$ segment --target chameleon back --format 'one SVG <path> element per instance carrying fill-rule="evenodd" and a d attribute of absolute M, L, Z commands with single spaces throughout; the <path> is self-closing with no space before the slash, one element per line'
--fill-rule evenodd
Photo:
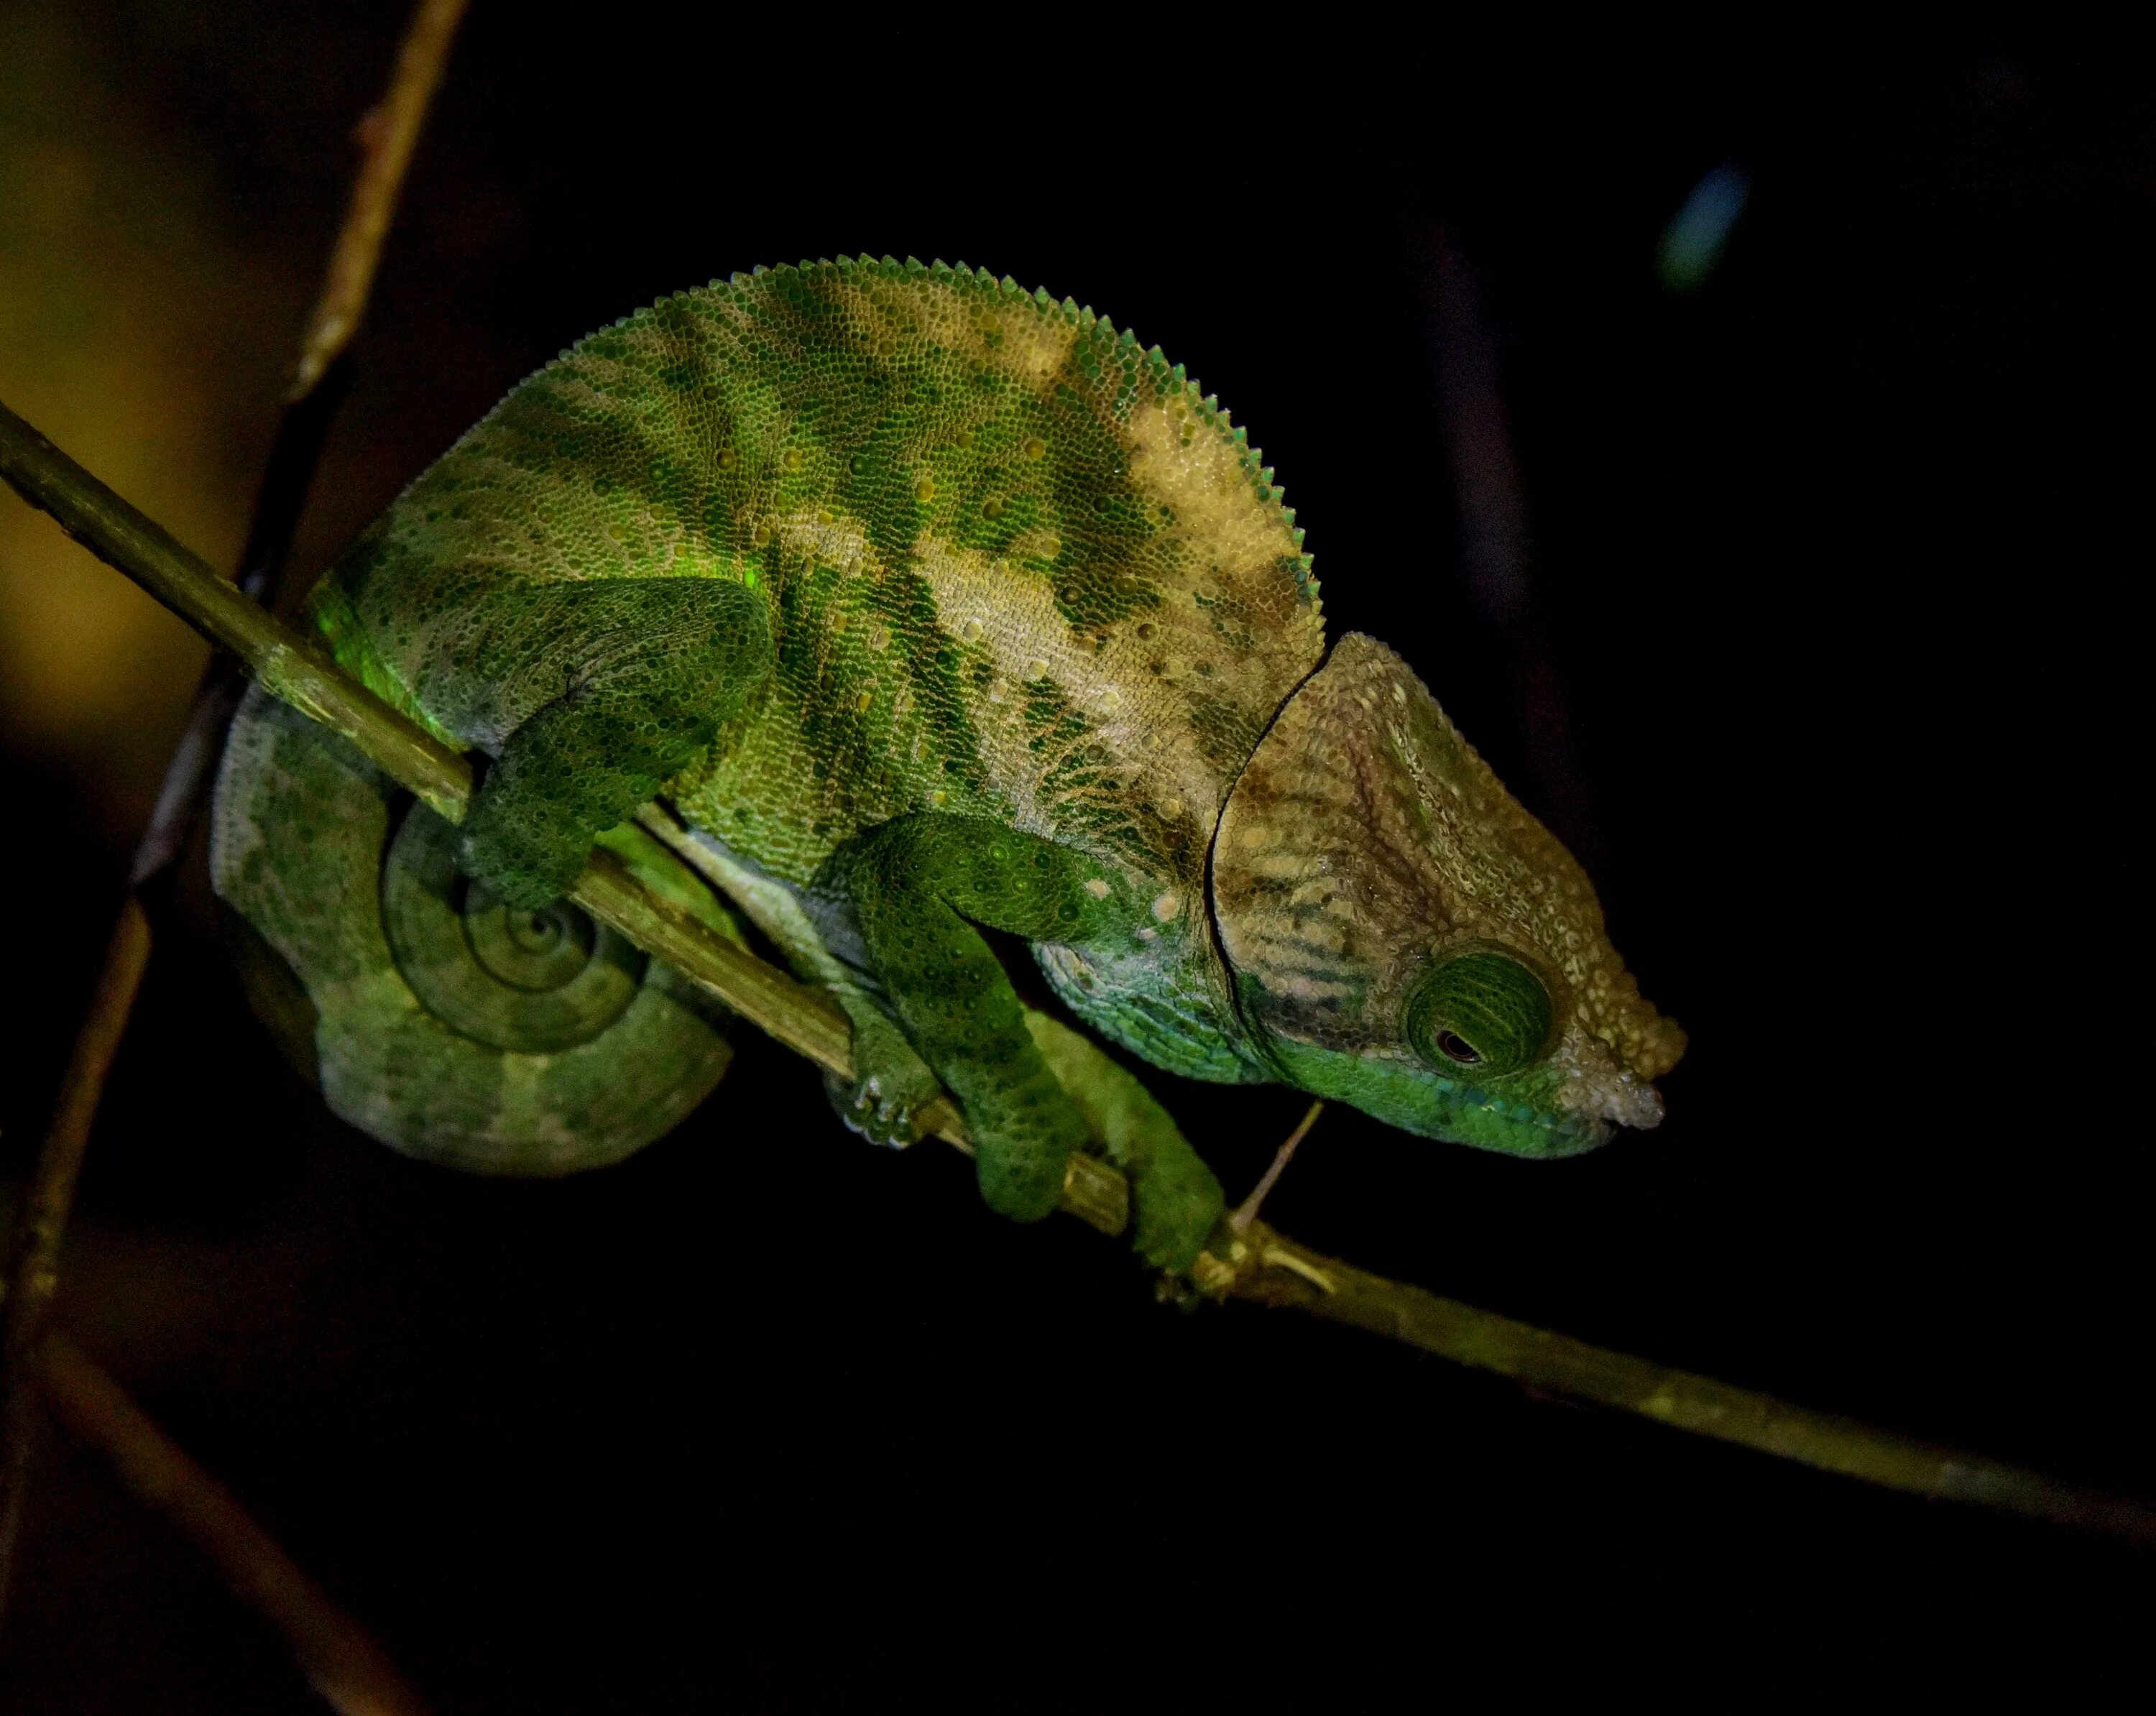
<path fill-rule="evenodd" d="M 678 295 L 590 337 L 520 386 L 415 484 L 332 573 L 317 609 L 344 662 L 460 742 L 490 749 L 560 686 L 531 681 L 454 619 L 501 586 L 575 579 L 726 578 L 762 592 L 769 608 L 778 668 L 763 696 L 673 794 L 689 817 L 777 876 L 800 883 L 852 832 L 916 809 L 979 814 L 1202 880 L 1204 853 L 1227 792 L 1274 714 L 1323 653 L 1322 616 L 1299 536 L 1259 455 L 1182 371 L 1091 311 L 962 268 L 846 260 L 768 270 Z"/>
<path fill-rule="evenodd" d="M 1269 722 L 1324 653 L 1317 586 L 1270 470 L 1182 371 L 1088 311 L 962 268 L 841 260 L 758 273 L 676 295 L 590 337 L 520 386 L 410 488 L 322 582 L 314 610 L 341 663 L 447 738 L 490 752 L 565 688 L 524 591 L 577 581 L 722 578 L 760 593 L 769 614 L 776 663 L 743 712 L 670 790 L 683 814 L 768 875 L 801 886 L 856 831 L 917 810 L 978 816 L 1116 859 L 1158 881 L 1160 921 L 1206 958 L 1205 855 L 1223 804 Z M 295 835 L 267 819 L 303 732 L 257 732 L 275 713 L 257 702 L 238 729 L 220 789 L 219 851 L 248 854 L 258 879 Z M 523 1064 L 486 1111 L 504 1137 L 499 1104 L 523 1103 L 552 1138 L 574 1129 L 547 1087 L 549 1066 Z M 403 1148 L 430 1150 L 424 1113 L 391 1130 L 336 1092 L 339 1110 Z M 367 947 L 377 976 L 425 1013 L 425 999 L 378 936 Z M 318 1010 L 346 993 L 274 935 Z M 218 886 L 259 925 L 265 895 L 221 861 Z M 593 1160 L 620 1154 L 627 1134 L 592 1116 Z M 375 893 L 361 863 L 333 886 Z"/>

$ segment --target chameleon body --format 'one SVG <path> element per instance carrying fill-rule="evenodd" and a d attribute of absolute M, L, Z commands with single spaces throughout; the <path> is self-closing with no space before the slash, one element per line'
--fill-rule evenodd
<path fill-rule="evenodd" d="M 714 281 L 601 330 L 521 385 L 410 488 L 322 580 L 312 614 L 340 663 L 442 736 L 492 758 L 461 832 L 411 809 L 354 753 L 257 694 L 235 725 L 221 778 L 212 859 L 218 888 L 252 926 L 259 1000 L 311 1056 L 336 1109 L 404 1150 L 496 1171 L 554 1171 L 613 1159 L 670 1128 L 724 1071 L 718 1020 L 685 985 L 556 902 L 597 840 L 645 863 L 633 814 L 662 796 L 701 844 L 701 859 L 807 979 L 829 986 L 855 1022 L 859 1083 L 834 1095 L 857 1128 L 892 1143 L 940 1082 L 966 1111 L 988 1202 L 1020 1220 L 1054 1206 L 1071 1149 L 1104 1147 L 1133 1174 L 1140 1249 L 1171 1266 L 1188 1264 L 1221 1209 L 1219 1186 L 1138 1086 L 1081 1037 L 1021 1006 L 983 929 L 1018 936 L 1080 1019 L 1156 1065 L 1210 1081 L 1280 1081 L 1354 1103 L 1410 1132 L 1529 1156 L 1570 1155 L 1661 1113 L 1652 1085 L 1683 1045 L 1625 973 L 1585 876 L 1468 748 L 1400 658 L 1359 634 L 1327 647 L 1315 578 L 1270 469 L 1184 372 L 1089 311 L 968 269 L 844 259 Z"/>

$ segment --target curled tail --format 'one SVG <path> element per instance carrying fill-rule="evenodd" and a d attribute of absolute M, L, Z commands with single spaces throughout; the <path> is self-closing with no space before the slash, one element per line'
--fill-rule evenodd
<path fill-rule="evenodd" d="M 614 1162 L 659 1138 L 687 1115 L 724 1075 L 732 1051 L 717 1029 L 724 1011 L 683 979 L 564 901 L 536 912 L 509 910 L 457 871 L 455 830 L 337 737 L 255 688 L 233 722 L 218 781 L 211 850 L 213 886 L 248 927 L 241 967 L 257 1009 L 316 1077 L 332 1110 L 385 1143 L 413 1156 L 482 1173 L 552 1175 Z M 636 868 L 639 836 L 632 830 L 608 840 Z M 708 897 L 700 911 L 727 934 L 739 932 Z"/>

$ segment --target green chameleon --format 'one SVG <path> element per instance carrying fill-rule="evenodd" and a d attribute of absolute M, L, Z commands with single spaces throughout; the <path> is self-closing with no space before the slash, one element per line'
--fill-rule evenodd
<path fill-rule="evenodd" d="M 1219 1184 L 1142 1087 L 1089 1040 L 1021 1004 L 984 929 L 1022 939 L 1073 1013 L 1148 1062 L 1212 1081 L 1279 1081 L 1353 1104 L 1408 1132 L 1536 1159 L 1574 1154 L 1661 1117 L 1653 1081 L 1679 1058 L 1683 1035 L 1638 994 L 1578 866 L 1497 782 L 1399 655 L 1362 634 L 1327 645 L 1316 582 L 1271 470 L 1185 373 L 1091 311 L 968 269 L 843 259 L 714 281 L 599 331 L 521 385 L 407 491 L 321 582 L 311 615 L 341 665 L 439 736 L 491 758 L 461 830 L 413 803 L 348 746 L 257 691 L 236 720 L 219 778 L 212 855 L 216 888 L 248 922 L 249 987 L 342 1116 L 401 1150 L 483 1171 L 550 1174 L 615 1160 L 664 1133 L 703 1098 L 726 1067 L 722 1015 L 687 983 L 559 901 L 597 842 L 679 893 L 635 813 L 662 798 L 691 832 L 701 867 L 854 1023 L 858 1080 L 833 1097 L 856 1130 L 902 1145 L 915 1109 L 946 1088 L 967 1117 L 985 1201 L 1018 1220 L 1055 1206 L 1072 1150 L 1102 1149 L 1133 1181 L 1137 1249 L 1158 1265 L 1188 1267 L 1222 1210 Z M 685 902 L 738 936 L 715 898 Z"/>

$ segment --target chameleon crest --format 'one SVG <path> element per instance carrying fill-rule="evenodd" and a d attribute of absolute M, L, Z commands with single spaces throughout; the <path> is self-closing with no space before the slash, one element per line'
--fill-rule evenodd
<path fill-rule="evenodd" d="M 1649 1081 L 1674 1061 L 1681 1038 L 1636 996 L 1577 866 L 1487 773 L 1398 658 L 1359 636 L 1327 653 L 1317 586 L 1270 470 L 1183 371 L 1089 311 L 963 268 L 844 259 L 716 281 L 600 331 L 524 383 L 416 482 L 321 582 L 313 610 L 339 661 L 441 735 L 492 758 L 464 830 L 430 827 L 331 741 L 249 701 L 222 773 L 213 858 L 218 889 L 252 925 L 263 995 L 285 994 L 337 1110 L 402 1148 L 475 1165 L 542 1172 L 615 1158 L 669 1128 L 724 1070 L 711 1013 L 557 902 L 598 838 L 633 855 L 637 808 L 662 797 L 694 833 L 701 866 L 854 1021 L 860 1080 L 835 1094 L 849 1122 L 881 1142 L 905 1143 L 910 1112 L 942 1086 L 966 1109 L 988 1202 L 1022 1219 L 1053 1207 L 1070 1149 L 1105 1148 L 1133 1174 L 1142 1251 L 1187 1264 L 1220 1208 L 1219 1188 L 1158 1107 L 1084 1040 L 1019 1005 L 981 929 L 1022 936 L 1081 1018 L 1155 1063 L 1203 1078 L 1285 1081 L 1350 1100 L 1413 1131 L 1527 1154 L 1563 1153 L 1659 1113 Z"/>

